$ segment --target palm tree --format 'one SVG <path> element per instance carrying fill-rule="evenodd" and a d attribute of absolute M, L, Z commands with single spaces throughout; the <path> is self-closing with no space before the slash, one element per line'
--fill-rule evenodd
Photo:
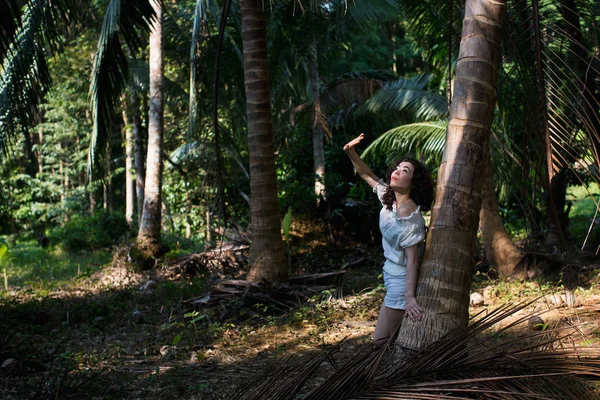
<path fill-rule="evenodd" d="M 444 149 L 448 112 L 445 96 L 426 89 L 427 76 L 422 75 L 414 78 L 401 79 L 387 83 L 366 102 L 362 109 L 374 113 L 390 112 L 403 113 L 413 120 L 420 121 L 399 126 L 384 133 L 375 140 L 363 153 L 363 157 L 378 158 L 417 150 L 421 154 L 430 157 L 431 163 L 437 165 Z M 517 268 L 523 259 L 523 255 L 510 238 L 503 224 L 492 180 L 492 169 L 489 153 L 486 153 L 486 171 L 482 195 L 482 207 L 480 213 L 480 229 L 482 230 L 487 260 L 498 272 L 501 276 L 517 276 L 523 279 L 522 268 Z M 496 145 L 502 140 L 496 131 L 492 131 L 490 152 L 500 153 L 505 147 Z M 503 154 L 496 154 L 497 159 Z"/>
<path fill-rule="evenodd" d="M 161 235 L 162 183 L 163 161 L 163 134 L 164 128 L 163 124 L 164 104 L 164 75 L 162 17 L 162 5 L 160 0 L 152 0 L 155 16 L 150 35 L 150 68 L 149 83 L 150 89 L 148 138 L 146 175 L 145 179 L 144 204 L 140 226 L 136 242 L 136 247 L 146 253 L 148 258 L 158 255 L 163 250 L 160 241 Z"/>
<path fill-rule="evenodd" d="M 269 78 L 267 55 L 266 26 L 262 0 L 240 0 L 244 62 L 244 73 L 248 127 L 248 142 L 250 162 L 249 168 L 250 174 L 252 239 L 249 257 L 251 269 L 248 275 L 248 280 L 265 280 L 278 283 L 287 279 L 287 265 L 281 233 L 281 225 L 275 166 L 272 125 L 271 116 Z"/>
<path fill-rule="evenodd" d="M 438 339 L 457 326 L 464 326 L 468 320 L 469 292 L 474 264 L 471 253 L 479 222 L 482 181 L 480 171 L 483 165 L 485 149 L 488 144 L 493 117 L 501 54 L 500 46 L 506 3 L 501 1 L 492 3 L 479 0 L 468 0 L 465 5 L 465 14 L 453 96 L 450 111 L 450 118 L 446 133 L 447 138 L 442 163 L 439 168 L 435 200 L 425 253 L 417 286 L 417 297 L 424 312 L 422 320 L 417 322 L 405 321 L 402 325 L 397 341 L 400 346 L 410 348 L 420 348 Z"/>

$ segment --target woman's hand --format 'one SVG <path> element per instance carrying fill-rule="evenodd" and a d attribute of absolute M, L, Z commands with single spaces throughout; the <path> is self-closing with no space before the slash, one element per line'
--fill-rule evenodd
<path fill-rule="evenodd" d="M 421 319 L 422 315 L 422 311 L 417 302 L 415 297 L 407 297 L 406 300 L 405 316 L 412 320 L 413 321 L 417 321 Z"/>
<path fill-rule="evenodd" d="M 361 133 L 360 135 L 346 144 L 343 148 L 344 151 L 347 151 L 352 149 L 359 143 L 364 139 L 364 134 Z"/>

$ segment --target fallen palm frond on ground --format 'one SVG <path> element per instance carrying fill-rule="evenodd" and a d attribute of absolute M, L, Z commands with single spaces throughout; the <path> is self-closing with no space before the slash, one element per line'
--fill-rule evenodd
<path fill-rule="evenodd" d="M 494 328 L 511 316 L 531 305 L 534 301 L 512 305 L 505 305 L 480 318 L 475 318 L 467 328 L 459 328 L 416 354 L 398 348 L 392 355 L 387 347 L 379 349 L 369 346 L 340 368 L 325 381 L 309 391 L 304 383 L 310 381 L 306 376 L 316 372 L 317 362 L 300 362 L 291 358 L 278 364 L 276 379 L 272 379 L 272 371 L 264 371 L 258 374 L 255 381 L 260 383 L 260 397 L 256 397 L 255 387 L 247 386 L 241 391 L 237 389 L 212 395 L 211 399 L 292 399 L 301 398 L 306 400 L 353 399 L 553 399 L 590 399 L 599 397 L 600 365 L 600 347 L 576 347 L 577 335 L 585 335 L 577 326 L 538 330 L 523 336 L 510 337 L 510 329 L 545 311 L 530 313 L 493 332 Z M 327 358 L 323 356 L 316 361 L 322 361 Z"/>

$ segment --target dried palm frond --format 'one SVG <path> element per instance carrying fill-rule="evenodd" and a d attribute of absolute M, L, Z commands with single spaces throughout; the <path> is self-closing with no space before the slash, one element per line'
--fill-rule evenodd
<path fill-rule="evenodd" d="M 301 383 L 306 382 L 306 376 L 316 372 L 315 363 L 293 366 L 294 373 L 303 379 L 285 373 L 287 360 L 279 365 L 272 378 L 266 379 L 273 370 L 261 371 L 256 381 L 261 385 L 237 391 L 235 399 L 287 399 L 302 398 L 306 400 L 353 399 L 585 399 L 598 398 L 600 375 L 600 349 L 596 347 L 578 347 L 571 345 L 581 330 L 576 327 L 558 328 L 511 336 L 512 328 L 548 311 L 544 310 L 528 313 L 524 310 L 533 305 L 538 299 L 514 305 L 507 304 L 483 316 L 479 315 L 473 318 L 469 326 L 457 328 L 444 337 L 416 353 L 397 348 L 390 362 L 383 362 L 389 349 L 366 346 L 324 382 L 305 395 L 295 396 L 302 391 Z M 250 393 L 261 397 L 245 397 Z"/>

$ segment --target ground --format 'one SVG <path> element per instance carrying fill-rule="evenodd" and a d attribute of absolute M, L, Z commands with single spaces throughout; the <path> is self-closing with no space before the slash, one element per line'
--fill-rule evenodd
<path fill-rule="evenodd" d="M 232 268 L 221 273 L 188 276 L 172 263 L 151 271 L 134 272 L 124 264 L 107 265 L 95 273 L 72 281 L 70 285 L 41 293 L 25 286 L 4 294 L 0 301 L 0 357 L 3 363 L 15 363 L 0 369 L 0 391 L 3 399 L 184 399 L 201 398 L 210 392 L 242 383 L 274 361 L 286 356 L 311 357 L 345 340 L 335 357 L 337 367 L 354 355 L 359 347 L 370 343 L 383 291 L 380 275 L 381 255 L 378 243 L 362 244 L 346 239 L 334 243 L 323 240 L 325 236 L 292 241 L 294 274 L 346 269 L 342 293 L 331 290 L 318 294 L 292 308 L 281 308 L 270 302 L 247 304 L 242 296 L 227 296 L 206 306 L 194 305 L 187 302 L 209 292 L 219 278 L 238 278 L 243 271 Z M 508 324 L 524 313 L 540 308 L 552 310 L 542 316 L 541 329 L 548 329 L 557 325 L 578 323 L 581 333 L 575 340 L 579 346 L 595 346 L 600 339 L 600 271 L 594 263 L 579 271 L 576 304 L 554 306 L 549 297 L 543 297 L 502 324 Z M 522 283 L 491 279 L 483 272 L 475 276 L 473 290 L 483 295 L 484 305 L 471 307 L 471 314 L 484 313 L 506 303 L 563 293 L 560 277 L 540 275 L 536 280 Z M 324 379 L 335 367 L 327 361 L 311 381 L 313 385 Z M 512 335 L 530 329 L 525 322 L 511 329 Z"/>

